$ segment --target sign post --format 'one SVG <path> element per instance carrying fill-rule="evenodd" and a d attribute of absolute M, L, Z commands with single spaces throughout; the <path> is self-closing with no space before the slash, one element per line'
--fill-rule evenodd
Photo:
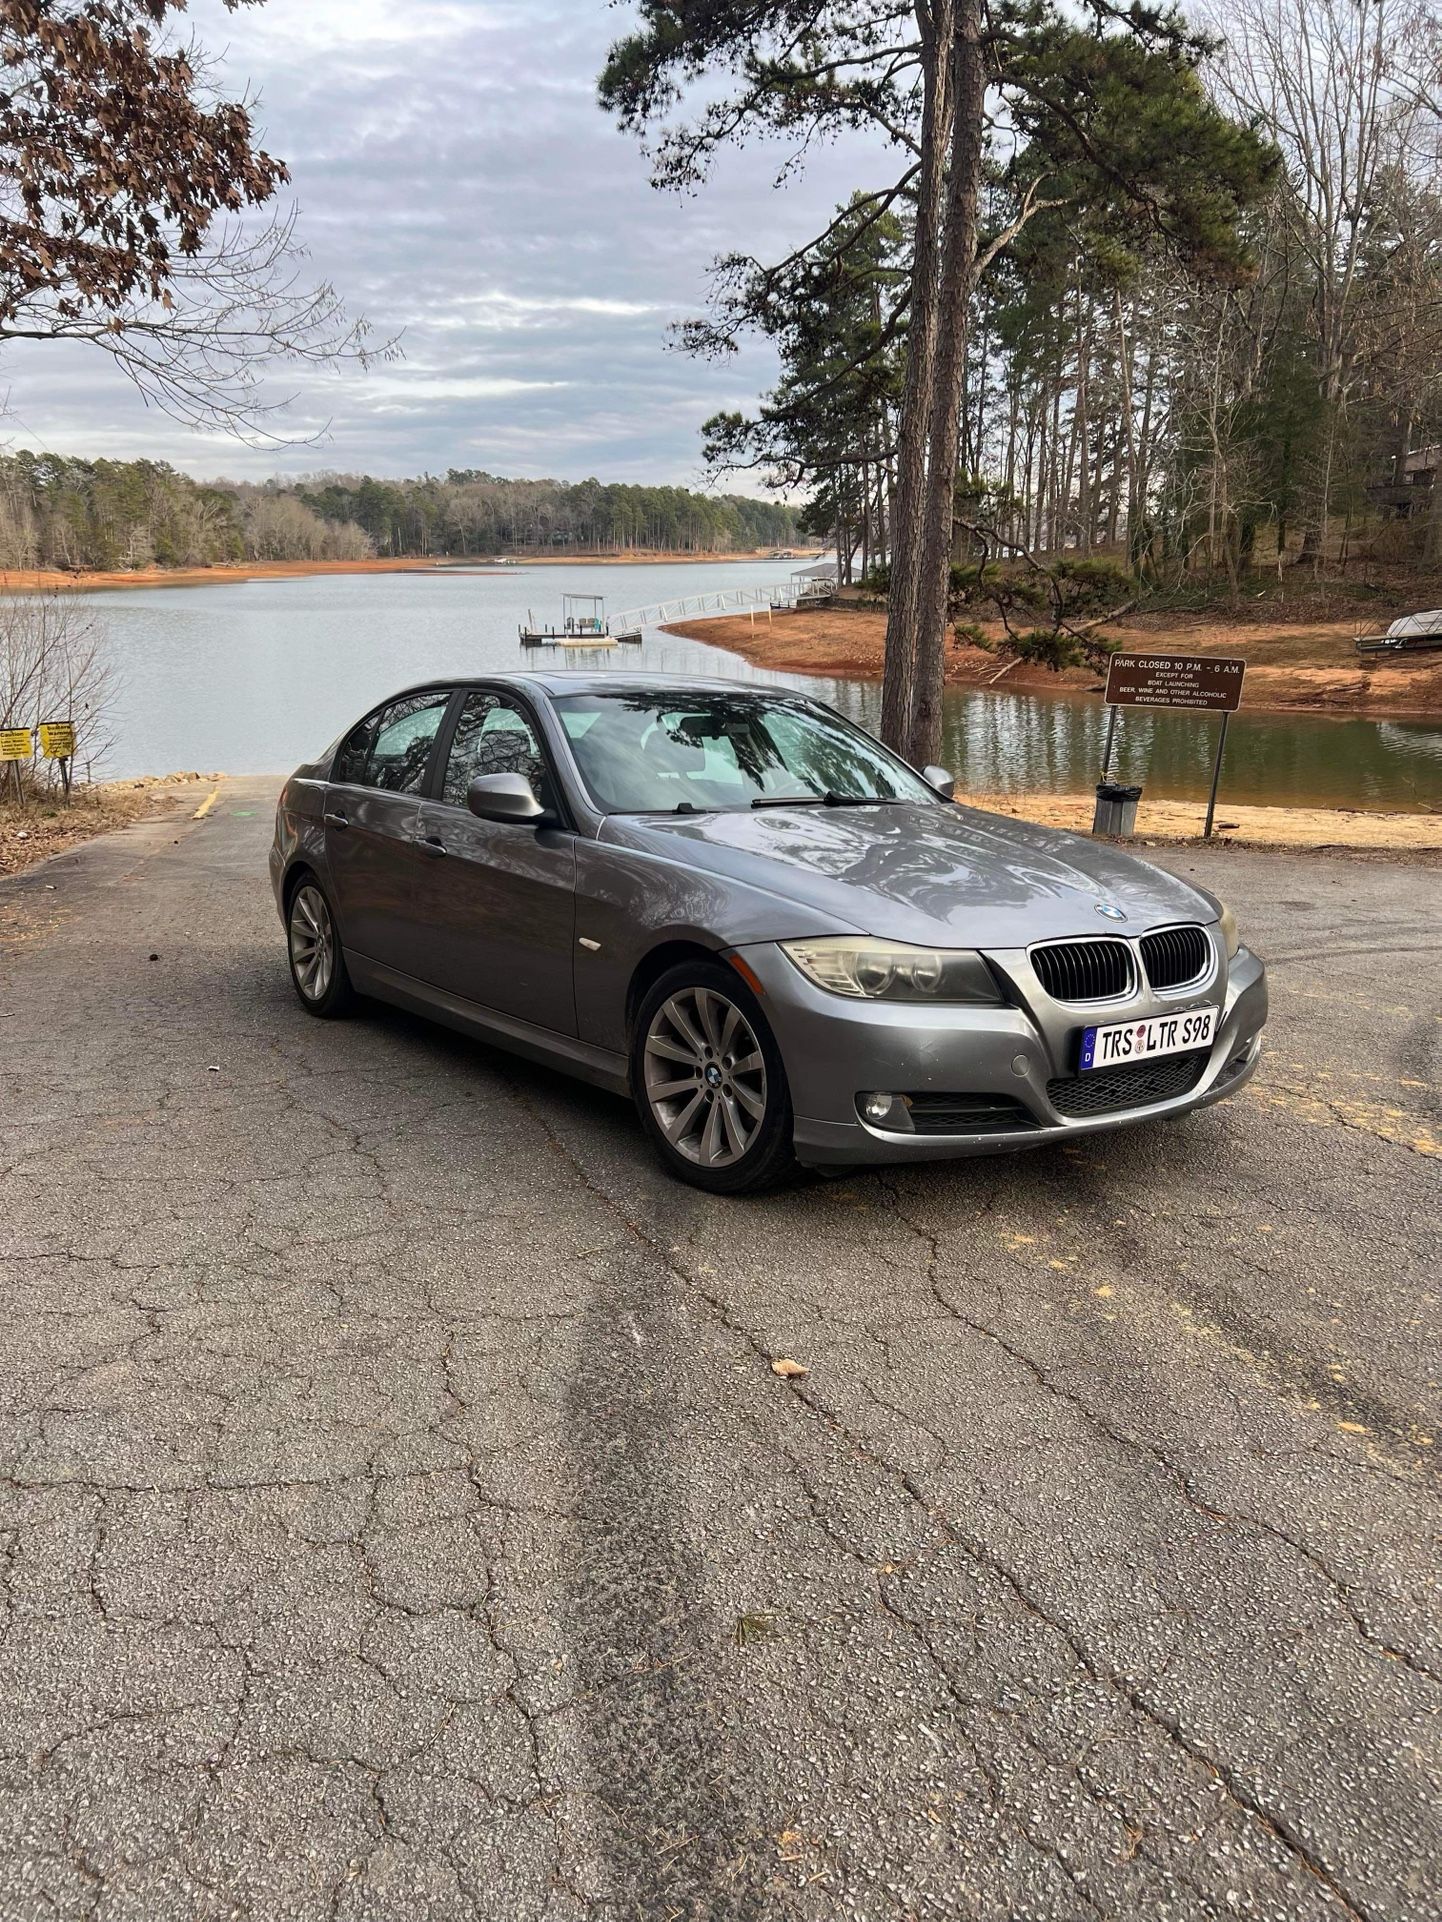
<path fill-rule="evenodd" d="M 1203 838 L 1212 837 L 1220 778 L 1230 716 L 1240 708 L 1246 669 L 1246 660 L 1237 657 L 1187 656 L 1162 653 L 1111 656 L 1105 699 L 1109 712 L 1106 758 L 1109 765 L 1118 707 L 1151 707 L 1218 713 L 1222 716 Z"/>
<path fill-rule="evenodd" d="M 40 749 L 43 756 L 59 761 L 66 802 L 70 802 L 72 785 L 71 770 L 76 744 L 76 732 L 72 721 L 41 722 L 38 730 Z"/>
<path fill-rule="evenodd" d="M 1218 791 L 1230 717 L 1230 711 L 1223 710 L 1222 717 L 1204 830 L 1204 839 L 1212 838 Z"/>
<path fill-rule="evenodd" d="M 30 760 L 33 753 L 33 741 L 30 729 L 15 727 L 0 727 L 0 766 L 7 762 L 11 765 L 16 803 L 21 805 L 23 798 L 20 776 L 20 766 L 22 762 Z"/>

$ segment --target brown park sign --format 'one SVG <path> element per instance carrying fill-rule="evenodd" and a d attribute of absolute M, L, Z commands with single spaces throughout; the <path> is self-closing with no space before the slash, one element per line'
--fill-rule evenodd
<path fill-rule="evenodd" d="M 1157 653 L 1111 656 L 1105 699 L 1108 706 L 1144 706 L 1228 713 L 1239 710 L 1247 662 L 1240 658 Z"/>

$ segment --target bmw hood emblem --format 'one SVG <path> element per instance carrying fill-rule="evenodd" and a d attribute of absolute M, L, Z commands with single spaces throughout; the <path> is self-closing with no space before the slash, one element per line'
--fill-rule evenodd
<path fill-rule="evenodd" d="M 1103 917 L 1114 922 L 1124 921 L 1128 918 L 1125 910 L 1116 904 L 1107 902 L 1101 902 L 1096 905 L 1096 912 Z"/>

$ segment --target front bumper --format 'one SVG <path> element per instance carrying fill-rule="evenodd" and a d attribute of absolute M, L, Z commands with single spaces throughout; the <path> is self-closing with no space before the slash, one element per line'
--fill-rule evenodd
<path fill-rule="evenodd" d="M 989 954 L 1009 984 L 1010 1004 L 993 1008 L 857 1001 L 815 988 L 773 943 L 737 950 L 764 989 L 764 1007 L 785 1062 L 795 1118 L 795 1151 L 802 1162 L 820 1167 L 990 1155 L 1054 1143 L 1199 1109 L 1240 1088 L 1255 1070 L 1268 1007 L 1263 963 L 1244 948 L 1228 963 L 1217 934 L 1213 977 L 1194 991 L 1160 996 L 1145 988 L 1121 1002 L 1069 1007 L 1053 1001 L 1043 992 L 1023 952 Z M 1211 1005 L 1222 1011 L 1216 1036 L 1198 1080 L 1179 1097 L 1077 1119 L 1057 1110 L 1047 1084 L 1076 1076 L 1080 1031 L 1089 1025 L 1147 1019 Z M 918 1095 L 989 1097 L 1020 1104 L 1029 1120 L 998 1132 L 910 1133 L 874 1126 L 859 1116 L 857 1095 L 875 1090 Z"/>

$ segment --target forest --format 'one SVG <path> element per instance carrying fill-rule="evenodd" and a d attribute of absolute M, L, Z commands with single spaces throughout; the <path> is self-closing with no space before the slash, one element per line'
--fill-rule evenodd
<path fill-rule="evenodd" d="M 1442 489 L 1433 485 L 1442 433 L 1442 119 L 1433 86 L 1442 35 L 1433 7 L 1410 0 L 1215 1 L 1197 12 L 1169 94 L 1132 84 L 1115 41 L 1107 43 L 1122 101 L 1066 154 L 1066 100 L 1037 80 L 1007 142 L 997 137 L 979 172 L 976 251 L 961 372 L 952 559 L 979 555 L 1030 566 L 1049 557 L 1109 555 L 1144 584 L 1234 594 L 1258 570 L 1335 574 L 1361 557 L 1401 566 L 1442 562 Z M 890 554 L 916 261 L 915 181 L 899 189 L 858 191 L 815 242 L 782 262 L 724 261 L 719 301 L 685 333 L 698 354 L 722 353 L 746 330 L 768 334 L 778 349 L 782 379 L 752 415 L 722 414 L 707 424 L 707 456 L 714 471 L 767 473 L 788 490 L 815 489 L 810 525 L 834 535 L 843 571 L 864 571 Z M 1116 194 L 1106 184 L 1146 164 L 1145 190 Z M 1190 179 L 1167 175 L 1190 143 L 1197 160 Z M 1227 191 L 1225 209 L 1206 202 L 1207 172 Z M 1147 124 L 1160 105 L 1170 125 Z"/>
<path fill-rule="evenodd" d="M 154 567 L 191 567 L 251 561 L 345 561 L 377 556 L 492 556 L 511 552 L 590 553 L 645 549 L 664 553 L 741 552 L 790 544 L 796 539 L 796 516 L 783 504 L 735 495 L 701 494 L 680 488 L 502 479 L 473 469 L 403 481 L 334 473 L 260 484 L 193 480 L 161 461 L 82 460 L 22 451 L 0 458 L 0 568 L 123 571 Z"/>

